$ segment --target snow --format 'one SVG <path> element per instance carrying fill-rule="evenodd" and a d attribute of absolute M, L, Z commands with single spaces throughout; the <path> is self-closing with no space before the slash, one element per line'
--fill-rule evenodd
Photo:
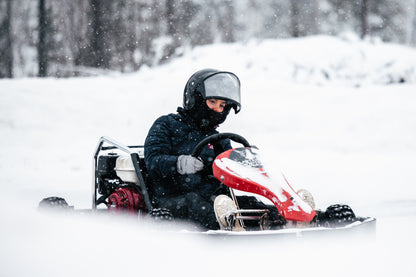
<path fill-rule="evenodd" d="M 92 78 L 46 79 L 29 78 L 0 81 L 0 182 L 2 198 L 0 202 L 0 264 L 3 276 L 111 276 L 117 274 L 164 276 L 209 276 L 233 274 L 244 276 L 278 275 L 355 276 L 414 276 L 413 258 L 416 247 L 414 232 L 416 225 L 416 69 L 416 51 L 410 48 L 377 42 L 365 42 L 346 36 L 342 38 L 317 36 L 299 39 L 255 41 L 244 44 L 221 44 L 199 47 L 168 64 L 153 68 L 144 68 L 135 74 L 101 76 Z M 41 198 L 55 195 L 63 197 L 76 208 L 89 208 L 91 204 L 92 158 L 99 137 L 105 135 L 129 145 L 142 144 L 150 126 L 158 116 L 172 112 L 181 105 L 183 88 L 188 77 L 195 71 L 207 66 L 235 72 L 242 82 L 242 111 L 237 115 L 231 114 L 219 131 L 239 133 L 262 151 L 263 162 L 268 172 L 284 169 L 295 189 L 305 188 L 312 192 L 319 209 L 335 203 L 347 203 L 360 215 L 377 217 L 377 233 L 370 235 L 278 238 L 274 237 L 254 238 L 243 236 L 231 240 L 199 236 L 191 233 L 181 232 L 171 226 L 157 225 L 128 218 L 77 216 L 39 213 L 36 208 Z"/>

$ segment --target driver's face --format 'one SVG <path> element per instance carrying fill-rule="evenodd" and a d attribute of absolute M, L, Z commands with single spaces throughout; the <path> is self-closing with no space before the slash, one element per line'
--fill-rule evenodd
<path fill-rule="evenodd" d="M 207 99 L 206 102 L 206 104 L 208 107 L 216 112 L 220 113 L 223 112 L 226 105 L 226 101 L 225 100 L 215 99 Z"/>

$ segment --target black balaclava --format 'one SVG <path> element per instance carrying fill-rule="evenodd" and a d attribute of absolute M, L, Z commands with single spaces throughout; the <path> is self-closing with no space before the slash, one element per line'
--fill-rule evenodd
<path fill-rule="evenodd" d="M 196 105 L 192 109 L 188 110 L 184 110 L 181 108 L 178 110 L 188 119 L 195 125 L 200 129 L 205 130 L 212 130 L 217 128 L 219 124 L 223 123 L 226 119 L 230 111 L 231 107 L 230 105 L 226 105 L 226 106 L 222 112 L 217 112 L 213 110 L 208 107 L 205 100 L 203 101 L 198 101 Z"/>
<path fill-rule="evenodd" d="M 225 121 L 229 113 L 231 106 L 226 106 L 222 112 L 217 112 L 213 110 L 208 107 L 205 101 L 200 105 L 200 109 L 194 113 L 194 118 L 198 119 L 199 127 L 202 129 L 213 129 L 217 128 L 217 126 Z"/>

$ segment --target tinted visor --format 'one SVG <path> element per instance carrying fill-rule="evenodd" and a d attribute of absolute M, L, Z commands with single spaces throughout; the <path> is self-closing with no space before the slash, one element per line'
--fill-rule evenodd
<path fill-rule="evenodd" d="M 235 106 L 235 110 L 237 113 L 240 109 L 240 101 L 241 103 L 240 94 L 240 83 L 238 78 L 234 74 L 230 73 L 221 72 L 211 76 L 204 80 L 205 99 L 213 98 L 218 99 L 222 99 L 228 101 Z"/>

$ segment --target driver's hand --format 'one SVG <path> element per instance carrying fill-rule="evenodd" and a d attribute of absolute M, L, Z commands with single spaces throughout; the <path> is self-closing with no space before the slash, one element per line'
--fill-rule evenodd
<path fill-rule="evenodd" d="M 181 155 L 178 157 L 177 164 L 177 169 L 178 173 L 182 175 L 187 174 L 194 174 L 199 171 L 203 169 L 204 165 L 202 161 L 198 158 L 196 158 L 190 155 Z"/>

